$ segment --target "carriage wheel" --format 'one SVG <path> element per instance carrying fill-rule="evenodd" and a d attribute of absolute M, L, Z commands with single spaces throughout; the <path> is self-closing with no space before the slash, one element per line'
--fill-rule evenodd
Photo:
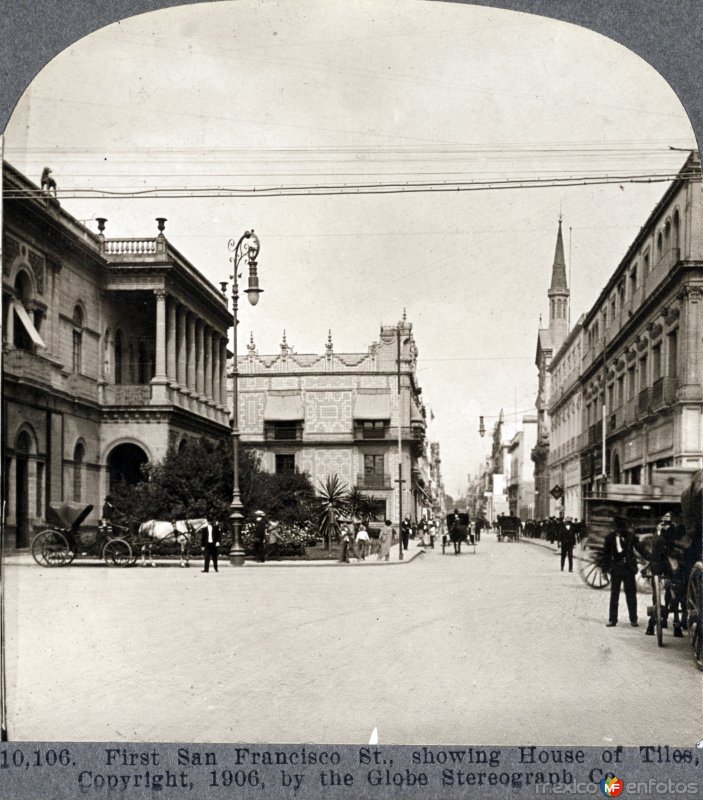
<path fill-rule="evenodd" d="M 654 598 L 655 606 L 654 611 L 657 642 L 659 647 L 663 647 L 663 623 L 662 592 L 662 580 L 660 574 L 653 577 L 654 585 Z"/>
<path fill-rule="evenodd" d="M 51 567 L 65 566 L 72 562 L 74 555 L 71 551 L 67 538 L 61 532 L 54 530 L 46 530 L 37 535 L 32 542 L 32 554 L 36 562 L 42 566 Z"/>
<path fill-rule="evenodd" d="M 119 567 L 125 567 L 133 565 L 136 560 L 136 555 L 133 554 L 131 546 L 126 540 L 120 539 L 111 539 L 104 546 L 102 555 L 106 564 Z"/>
<path fill-rule="evenodd" d="M 702 605 L 703 563 L 699 562 L 694 565 L 688 584 L 687 598 L 688 630 L 693 650 L 693 658 L 699 670 L 703 670 L 703 631 L 701 627 L 703 614 Z"/>
<path fill-rule="evenodd" d="M 595 589 L 602 589 L 606 587 L 610 584 L 610 577 L 595 563 L 590 561 L 588 562 L 583 562 L 579 568 L 579 574 L 586 584 Z"/>

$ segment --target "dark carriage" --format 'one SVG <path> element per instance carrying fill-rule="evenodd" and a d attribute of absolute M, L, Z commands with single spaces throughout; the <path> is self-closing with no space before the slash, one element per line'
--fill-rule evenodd
<path fill-rule="evenodd" d="M 470 520 L 468 513 L 464 512 L 455 512 L 447 514 L 445 518 L 448 539 L 453 543 L 465 543 L 472 548 L 475 554 L 475 538 L 471 535 Z"/>
<path fill-rule="evenodd" d="M 507 541 L 516 542 L 520 539 L 522 531 L 522 524 L 519 517 L 506 515 L 498 518 L 497 537 L 498 542 Z"/>
<path fill-rule="evenodd" d="M 676 501 L 664 498 L 649 500 L 624 492 L 618 492 L 613 489 L 607 498 L 588 498 L 585 502 L 585 520 L 587 535 L 581 539 L 580 546 L 581 559 L 579 572 L 583 580 L 592 588 L 601 589 L 609 586 L 610 578 L 604 568 L 603 557 L 603 545 L 605 537 L 613 528 L 613 518 L 622 516 L 627 522 L 627 526 L 636 536 L 645 551 L 649 551 L 658 524 L 665 513 L 670 513 L 674 524 L 682 528 L 683 522 L 680 504 Z M 637 552 L 638 563 L 637 584 L 638 591 L 649 592 L 651 588 L 649 579 L 640 573 L 647 563 Z"/>
<path fill-rule="evenodd" d="M 80 528 L 93 509 L 92 505 L 85 506 L 72 503 L 49 506 L 47 510 L 47 521 L 51 527 L 37 534 L 32 541 L 31 548 L 34 559 L 40 566 L 51 567 L 67 566 L 76 559 L 83 557 L 100 558 L 108 565 L 121 567 L 134 565 L 136 558 L 136 554 L 128 538 L 116 536 L 112 524 L 102 524 L 96 528 Z"/>

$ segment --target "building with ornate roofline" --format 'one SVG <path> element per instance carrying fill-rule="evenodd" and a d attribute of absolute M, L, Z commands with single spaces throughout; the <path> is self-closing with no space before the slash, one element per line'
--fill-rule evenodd
<path fill-rule="evenodd" d="M 433 508 L 434 499 L 430 490 L 430 459 L 427 452 L 426 413 L 416 375 L 417 351 L 411 325 L 404 316 L 399 325 L 381 326 L 379 340 L 371 344 L 365 353 L 341 353 L 335 351 L 331 331 L 322 354 L 298 354 L 289 343 L 285 331 L 278 354 L 259 354 L 252 336 L 245 353 L 239 356 L 238 396 L 241 440 L 261 452 L 263 469 L 272 472 L 299 471 L 307 473 L 315 485 L 336 473 L 348 487 L 355 486 L 385 501 L 386 515 L 396 520 L 398 515 L 398 425 L 400 421 L 403 477 L 403 511 L 416 520 Z"/>

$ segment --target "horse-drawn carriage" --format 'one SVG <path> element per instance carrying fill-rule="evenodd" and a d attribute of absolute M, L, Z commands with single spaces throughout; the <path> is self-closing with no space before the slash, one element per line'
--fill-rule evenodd
<path fill-rule="evenodd" d="M 674 626 L 681 608 L 679 623 L 688 630 L 696 666 L 703 671 L 703 555 L 702 549 L 703 533 L 703 471 L 697 471 L 680 495 L 680 503 L 671 498 L 661 497 L 654 501 L 636 502 L 622 498 L 595 499 L 586 503 L 586 520 L 588 535 L 581 542 L 583 561 L 579 572 L 588 585 L 598 589 L 609 586 L 610 580 L 603 561 L 603 540 L 611 528 L 614 515 L 624 517 L 630 529 L 634 531 L 643 550 L 651 553 L 658 533 L 657 526 L 665 513 L 670 514 L 675 533 L 675 548 L 671 556 L 669 574 L 665 579 L 662 575 L 651 576 L 646 569 L 648 561 L 641 557 L 637 577 L 639 590 L 651 593 L 653 585 L 656 599 L 648 612 L 654 615 L 658 641 L 661 645 L 663 621 L 670 612 L 674 614 Z"/>
<path fill-rule="evenodd" d="M 72 563 L 76 558 L 85 557 L 101 558 L 110 566 L 124 567 L 133 565 L 136 560 L 136 552 L 129 540 L 129 533 L 125 531 L 122 536 L 115 536 L 114 526 L 102 524 L 95 528 L 81 530 L 81 526 L 92 510 L 92 505 L 83 506 L 70 503 L 64 503 L 57 506 L 48 506 L 47 519 L 51 527 L 37 534 L 32 540 L 31 549 L 33 557 L 40 566 L 51 567 L 66 566 Z"/>
<path fill-rule="evenodd" d="M 497 533 L 497 539 L 499 542 L 504 541 L 518 542 L 520 538 L 522 530 L 522 524 L 520 518 L 515 516 L 503 515 L 498 518 Z"/>
<path fill-rule="evenodd" d="M 445 519 L 447 532 L 446 537 L 453 544 L 455 552 L 461 552 L 461 546 L 463 543 L 472 548 L 472 552 L 475 553 L 475 538 L 471 532 L 469 515 L 464 512 L 455 512 L 446 515 Z M 446 539 L 443 539 L 443 554 L 446 546 Z"/>

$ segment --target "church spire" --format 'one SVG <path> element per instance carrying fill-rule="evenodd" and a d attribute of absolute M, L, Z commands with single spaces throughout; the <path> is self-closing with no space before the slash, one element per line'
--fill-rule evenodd
<path fill-rule="evenodd" d="M 548 293 L 550 307 L 549 318 L 549 328 L 554 349 L 556 350 L 568 335 L 569 315 L 569 300 L 570 292 L 568 286 L 562 232 L 562 217 L 560 213 L 550 287 Z"/>

